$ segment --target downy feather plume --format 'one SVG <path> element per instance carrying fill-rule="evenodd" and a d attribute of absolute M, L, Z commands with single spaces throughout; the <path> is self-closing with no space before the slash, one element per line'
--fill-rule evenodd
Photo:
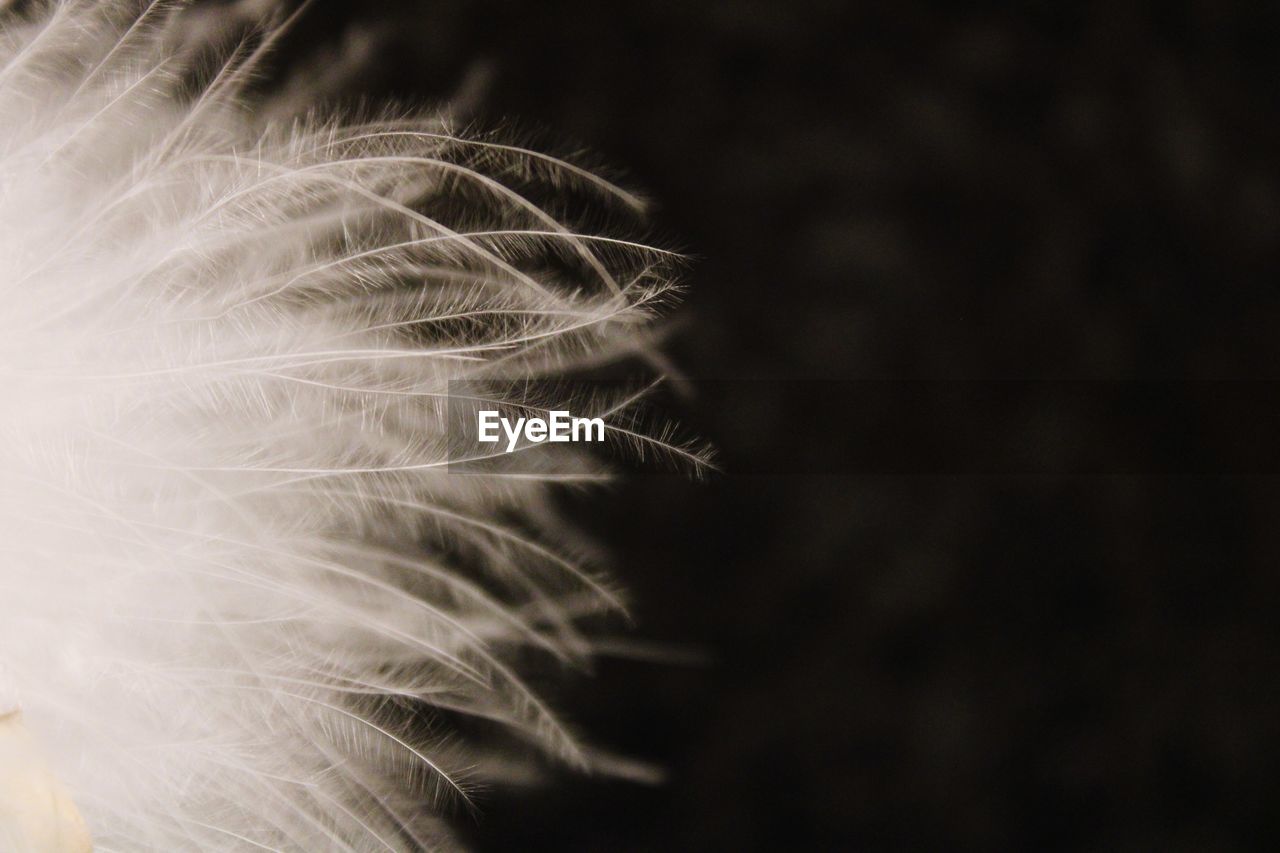
<path fill-rule="evenodd" d="M 244 26 L 222 45 L 191 35 L 191 11 L 169 2 L 65 1 L 10 4 L 0 12 L 0 849 L 5 851 L 412 850 L 453 846 L 446 824 L 484 780 L 498 742 L 523 743 L 584 770 L 600 763 L 520 672 L 532 658 L 582 663 L 593 649 L 583 620 L 622 606 L 614 588 L 592 568 L 554 505 L 556 487 L 606 478 L 605 464 L 579 446 L 523 446 L 519 465 L 464 471 L 450 432 L 453 398 L 527 411 L 554 407 L 605 418 L 617 442 L 700 466 L 702 451 L 635 426 L 636 394 L 580 394 L 572 377 L 629 358 L 656 374 L 651 321 L 673 294 L 673 256 L 626 238 L 641 201 L 581 168 L 487 137 L 459 137 L 444 118 L 398 117 L 337 121 L 252 92 L 284 24 Z M 587 220 L 616 223 L 607 230 L 583 230 Z"/>

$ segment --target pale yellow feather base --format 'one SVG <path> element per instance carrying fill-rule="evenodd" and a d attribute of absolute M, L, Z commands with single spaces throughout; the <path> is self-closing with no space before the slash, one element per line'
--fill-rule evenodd
<path fill-rule="evenodd" d="M 16 853 L 90 853 L 92 844 L 88 830 L 76 806 L 49 770 L 35 742 L 23 724 L 20 712 L 0 717 L 0 850 Z"/>

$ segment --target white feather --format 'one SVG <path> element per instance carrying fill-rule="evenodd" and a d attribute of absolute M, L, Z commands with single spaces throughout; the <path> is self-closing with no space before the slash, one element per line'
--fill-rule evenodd
<path fill-rule="evenodd" d="M 586 614 L 619 606 L 608 585 L 573 559 L 549 499 L 555 482 L 598 480 L 605 470 L 588 455 L 529 449 L 520 473 L 449 473 L 449 382 L 490 389 L 507 404 L 529 405 L 510 380 L 550 379 L 648 349 L 646 328 L 672 289 L 670 256 L 637 243 L 573 226 L 591 207 L 636 208 L 637 200 L 578 168 L 492 141 L 457 138 L 439 121 L 410 117 L 345 123 L 309 116 L 282 126 L 256 126 L 245 88 L 279 30 L 258 27 L 213 66 L 207 49 L 192 43 L 174 6 L 110 1 L 53 3 L 7 17 L 0 47 L 0 662 L 27 729 L 8 739 L 53 768 L 35 777 L 0 774 L 0 824 L 4 824 L 5 783 L 69 791 L 101 851 L 241 850 L 401 850 L 450 845 L 441 817 L 466 798 L 482 748 L 449 731 L 449 720 L 484 719 L 568 762 L 588 768 L 589 752 L 515 670 L 527 649 L 573 661 L 590 650 L 575 626 Z M 561 406 L 620 414 L 624 402 L 571 397 L 555 384 Z M 664 447 L 618 424 L 617 437 Z"/>

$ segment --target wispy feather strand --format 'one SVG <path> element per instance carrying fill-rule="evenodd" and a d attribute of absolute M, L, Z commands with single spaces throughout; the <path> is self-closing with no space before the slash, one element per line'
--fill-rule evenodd
<path fill-rule="evenodd" d="M 311 115 L 264 127 L 247 91 L 280 28 L 260 25 L 218 52 L 192 38 L 178 5 L 67 1 L 11 8 L 0 23 L 0 686 L 0 716 L 16 709 L 57 782 L 82 813 L 99 851 L 253 850 L 409 850 L 452 845 L 441 817 L 465 805 L 484 768 L 485 747 L 451 731 L 450 720 L 481 719 L 577 767 L 592 767 L 592 754 L 516 670 L 528 651 L 573 663 L 591 653 L 581 620 L 622 604 L 609 582 L 587 566 L 552 504 L 552 486 L 607 476 L 594 455 L 526 448 L 519 469 L 450 473 L 449 383 L 484 389 L 501 405 L 534 406 L 520 389 L 541 383 L 538 403 L 607 416 L 614 439 L 700 465 L 701 450 L 627 427 L 634 396 L 578 395 L 559 377 L 651 351 L 651 321 L 673 295 L 673 257 L 622 235 L 581 230 L 589 211 L 639 214 L 640 201 L 581 168 L 489 139 L 457 137 L 443 120 L 413 117 L 341 122 Z M 38 845 L 15 818 L 5 824 L 5 770 L 0 769 L 0 848 Z"/>

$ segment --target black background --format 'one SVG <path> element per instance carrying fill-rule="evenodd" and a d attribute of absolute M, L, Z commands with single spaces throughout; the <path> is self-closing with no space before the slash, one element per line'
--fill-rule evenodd
<path fill-rule="evenodd" d="M 1112 471 L 1074 465 L 1070 453 L 1107 458 L 1079 440 L 1054 471 L 866 471 L 867 441 L 948 430 L 887 410 L 866 415 L 866 399 L 838 380 L 1277 380 L 1277 248 L 1280 231 L 1280 12 L 1265 2 L 1029 3 L 818 2 L 316 3 L 285 56 L 339 55 L 357 32 L 373 36 L 368 54 L 342 73 L 342 95 L 427 102 L 458 96 L 479 125 L 534 137 L 565 154 L 583 147 L 657 200 L 656 239 L 696 255 L 670 351 L 702 388 L 684 418 L 718 444 L 726 472 L 703 484 L 641 475 L 608 495 L 570 501 L 570 510 L 616 552 L 615 571 L 634 593 L 638 637 L 706 653 L 700 666 L 604 660 L 592 679 L 571 679 L 556 700 L 598 744 L 666 766 L 669 781 L 658 788 L 559 774 L 546 788 L 487 791 L 465 837 L 480 850 L 1072 849 L 1219 850 L 1265 847 L 1279 839 L 1276 667 L 1280 488 L 1268 470 L 1215 466 L 1225 438 L 1184 417 L 1159 419 Z M 1095 434 L 1086 416 L 1054 409 L 1017 425 L 1008 441 Z"/>

